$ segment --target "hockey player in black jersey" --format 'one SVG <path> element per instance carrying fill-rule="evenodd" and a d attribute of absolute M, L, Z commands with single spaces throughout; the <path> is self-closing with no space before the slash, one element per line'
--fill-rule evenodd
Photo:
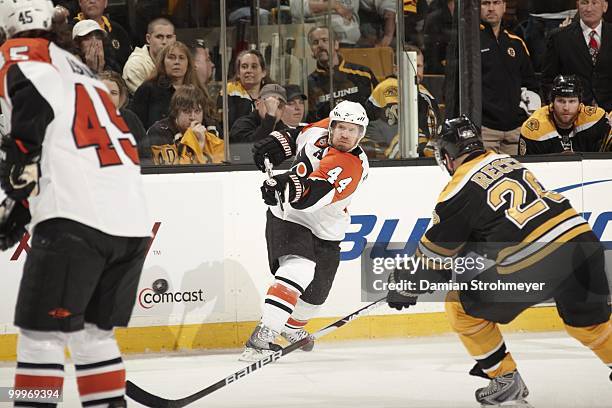
<path fill-rule="evenodd" d="M 482 256 L 484 268 L 471 272 L 472 285 L 448 292 L 445 305 L 450 324 L 477 363 L 470 373 L 490 380 L 489 385 L 476 391 L 476 399 L 484 406 L 529 406 L 525 400 L 529 392 L 518 371 L 512 355 L 508 352 L 497 323 L 509 323 L 528 307 L 552 298 L 569 334 L 591 349 L 605 364 L 612 368 L 612 329 L 610 320 L 609 287 L 605 272 L 603 247 L 587 223 L 572 207 L 568 199 L 553 191 L 546 191 L 532 173 L 514 158 L 485 150 L 477 128 L 466 116 L 446 121 L 444 131 L 433 140 L 437 162 L 453 176 L 440 195 L 434 213 L 434 223 L 419 243 L 415 256 L 420 257 L 422 267 L 412 271 L 396 269 L 390 274 L 390 282 L 402 282 L 407 289 L 390 290 L 387 300 L 390 306 L 399 310 L 416 304 L 418 296 L 426 292 L 419 283 L 424 280 L 430 283 L 459 282 L 465 277 L 445 268 L 459 258 Z M 480 289 L 492 283 L 518 289 L 488 290 Z M 519 288 L 539 282 L 541 290 L 529 291 Z M 418 283 L 411 288 L 406 285 L 411 282 Z"/>
<path fill-rule="evenodd" d="M 551 104 L 540 108 L 534 112 L 522 126 L 519 144 L 519 151 L 520 155 L 559 153 L 584 152 L 606 152 L 612 150 L 612 134 L 610 134 L 610 126 L 606 113 L 602 108 L 584 105 L 582 101 L 582 89 L 579 79 L 572 75 L 559 75 L 554 81 L 550 96 Z"/>

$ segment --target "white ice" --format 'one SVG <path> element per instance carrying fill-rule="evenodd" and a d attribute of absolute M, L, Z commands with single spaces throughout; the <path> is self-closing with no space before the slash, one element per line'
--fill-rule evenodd
<path fill-rule="evenodd" d="M 473 364 L 454 334 L 435 337 L 317 344 L 312 353 L 297 351 L 203 398 L 190 406 L 213 408 L 331 407 L 346 408 L 376 407 L 395 408 L 479 408 L 473 397 L 474 389 L 486 385 L 486 380 L 466 374 Z M 612 383 L 609 379 L 610 371 L 592 352 L 562 332 L 549 333 L 525 333 L 505 335 L 507 345 L 518 363 L 520 371 L 531 393 L 528 400 L 535 408 L 612 408 Z M 248 364 L 236 361 L 241 350 L 212 353 L 197 352 L 130 356 L 125 357 L 129 379 L 145 389 L 167 398 L 181 398 L 197 391 L 229 375 Z M 63 407 L 79 407 L 73 368 L 68 366 Z M 0 369 L 0 386 L 11 386 L 15 364 L 1 364 Z M 129 400 L 128 407 L 141 406 Z"/>

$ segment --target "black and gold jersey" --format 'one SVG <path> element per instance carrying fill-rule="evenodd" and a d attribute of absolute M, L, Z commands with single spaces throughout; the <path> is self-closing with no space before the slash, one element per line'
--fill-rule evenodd
<path fill-rule="evenodd" d="M 471 251 L 496 262 L 498 274 L 512 273 L 532 265 L 555 250 L 562 243 L 590 230 L 589 224 L 573 209 L 566 197 L 553 191 L 546 191 L 532 173 L 519 162 L 509 156 L 489 152 L 480 154 L 460 166 L 440 195 L 433 216 L 433 225 L 425 234 L 418 246 L 417 255 L 435 259 L 445 259 Z"/>
<path fill-rule="evenodd" d="M 348 62 L 340 57 L 340 61 L 339 65 L 334 67 L 333 72 L 333 92 L 334 106 L 344 100 L 347 100 L 359 103 L 365 106 L 368 99 L 374 89 L 379 83 L 371 69 L 365 66 Z M 307 122 L 312 123 L 322 120 L 328 117 L 333 106 L 330 106 L 331 93 L 330 92 L 330 78 L 329 69 L 321 66 L 317 64 L 317 68 L 308 77 L 308 102 L 309 104 Z"/>
<path fill-rule="evenodd" d="M 574 126 L 566 131 L 558 129 L 555 124 L 550 106 L 545 106 L 535 111 L 532 115 L 522 126 L 518 152 L 522 155 L 560 153 L 565 151 L 582 152 L 590 152 L 609 151 L 612 147 L 610 141 L 610 127 L 604 110 L 597 107 L 581 105 Z"/>

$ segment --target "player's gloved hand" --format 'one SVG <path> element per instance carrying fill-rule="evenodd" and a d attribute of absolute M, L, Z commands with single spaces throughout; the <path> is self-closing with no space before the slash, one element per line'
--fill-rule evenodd
<path fill-rule="evenodd" d="M 272 131 L 269 136 L 254 143 L 252 150 L 254 161 L 256 165 L 261 171 L 265 171 L 264 159 L 267 156 L 273 166 L 277 166 L 295 154 L 296 147 L 296 143 L 291 135 L 286 131 Z"/>
<path fill-rule="evenodd" d="M 25 153 L 19 147 L 14 139 L 10 137 L 3 137 L 0 146 L 0 186 L 5 192 L 7 196 L 17 201 L 21 201 L 30 197 L 38 195 L 38 182 L 40 175 L 39 163 L 40 161 L 40 152 Z"/>
<path fill-rule="evenodd" d="M 417 283 L 415 282 L 413 277 L 408 270 L 395 269 L 390 273 L 388 283 L 396 285 L 396 287 L 388 292 L 387 297 L 387 302 L 390 308 L 393 308 L 400 311 L 404 308 L 408 308 L 416 304 L 418 299 L 419 293 L 416 287 Z M 414 289 L 408 289 L 408 282 L 413 282 L 415 285 Z M 398 288 L 399 285 L 403 285 L 407 287 Z"/>
<path fill-rule="evenodd" d="M 277 192 L 279 193 L 281 202 L 287 201 L 291 203 L 295 203 L 301 198 L 303 190 L 303 186 L 301 181 L 298 176 L 291 172 L 287 172 L 275 176 L 270 180 L 266 180 L 261 187 L 262 197 L 265 203 L 270 206 L 278 205 L 278 201 L 276 196 Z"/>
<path fill-rule="evenodd" d="M 6 197 L 0 205 L 0 251 L 3 251 L 13 246 L 20 241 L 26 231 L 25 226 L 31 221 L 31 216 L 28 208 L 26 208 L 22 202 L 18 202 Z"/>

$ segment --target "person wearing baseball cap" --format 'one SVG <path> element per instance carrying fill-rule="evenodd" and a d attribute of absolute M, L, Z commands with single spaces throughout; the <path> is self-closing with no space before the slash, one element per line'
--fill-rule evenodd
<path fill-rule="evenodd" d="M 266 137 L 272 132 L 288 129 L 288 126 L 281 120 L 287 101 L 287 93 L 284 87 L 278 84 L 271 83 L 264 85 L 261 89 L 259 97 L 255 102 L 256 110 L 246 115 L 239 118 L 232 126 L 230 132 L 230 143 L 249 142 L 254 142 Z"/>
<path fill-rule="evenodd" d="M 119 68 L 115 61 L 109 60 L 106 56 L 104 45 L 107 34 L 96 21 L 87 19 L 77 22 L 74 26 L 72 32 L 72 36 L 79 51 L 78 55 L 87 66 L 95 73 L 99 73 L 105 70 L 117 71 Z"/>
<path fill-rule="evenodd" d="M 290 84 L 284 87 L 287 94 L 287 102 L 281 118 L 284 123 L 291 128 L 297 129 L 297 132 L 291 132 L 297 135 L 306 124 L 302 122 L 304 120 L 305 112 L 305 101 L 308 99 L 301 89 L 298 85 Z"/>

